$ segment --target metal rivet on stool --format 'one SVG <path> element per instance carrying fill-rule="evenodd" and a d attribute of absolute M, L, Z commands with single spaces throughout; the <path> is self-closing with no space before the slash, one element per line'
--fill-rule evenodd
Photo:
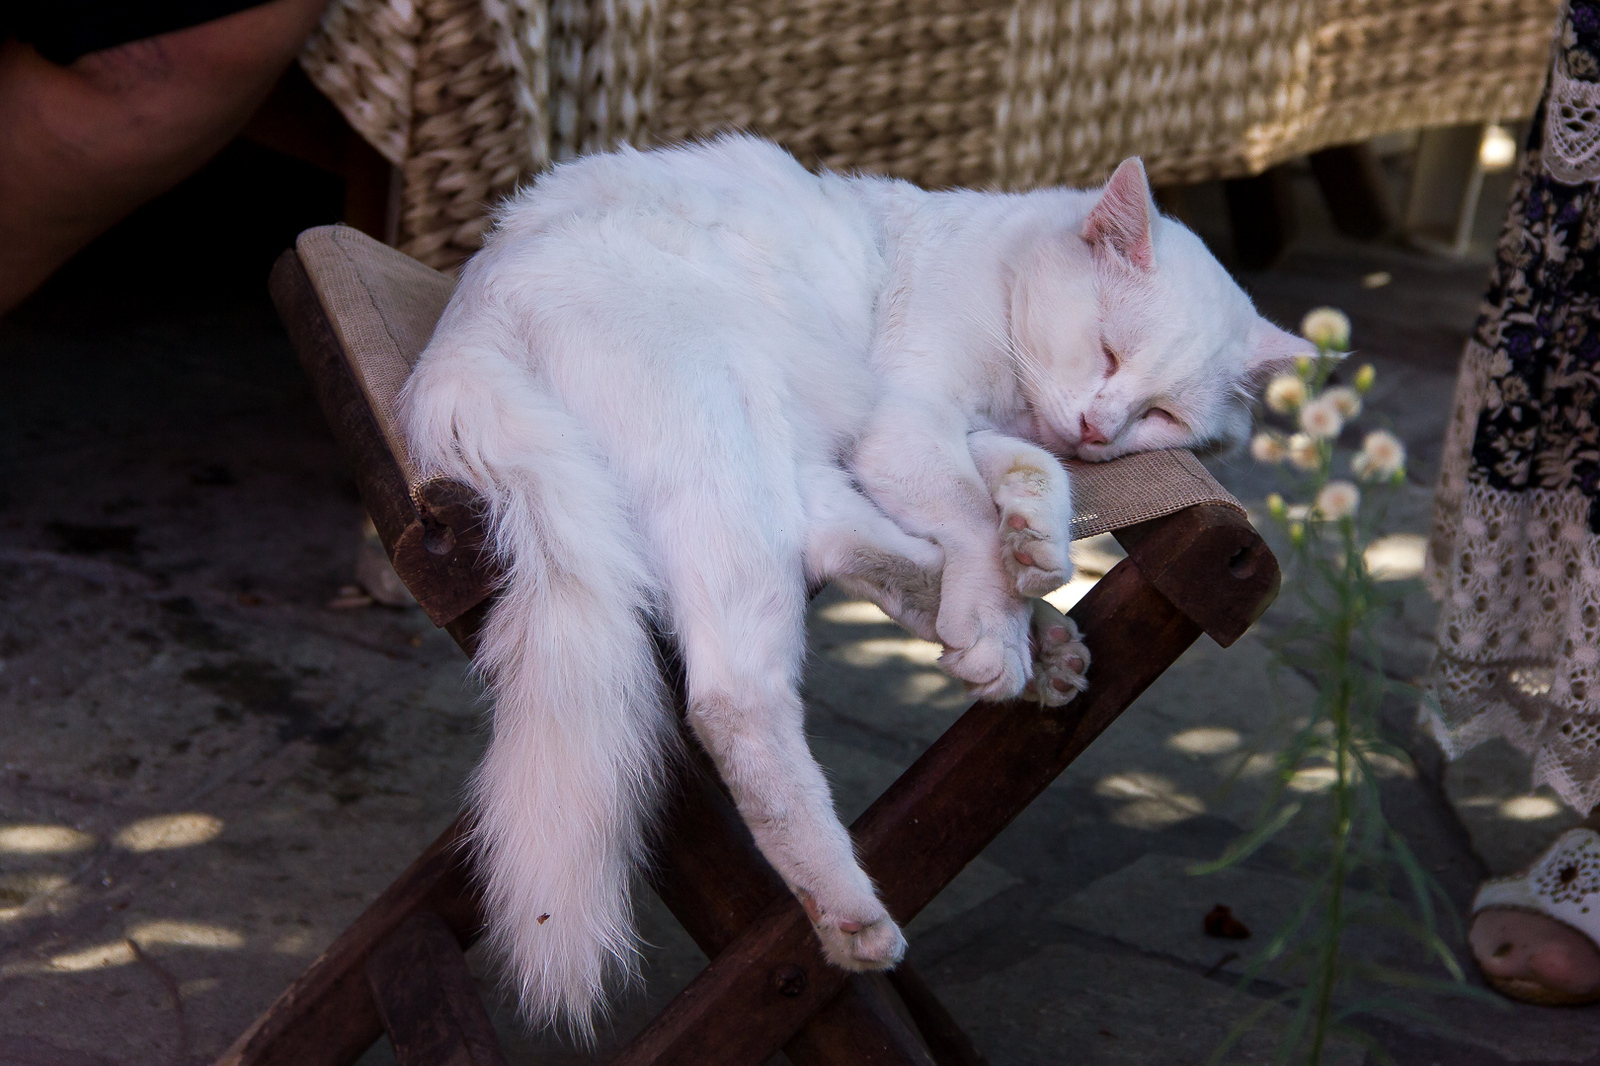
<path fill-rule="evenodd" d="M 791 998 L 800 996 L 804 991 L 807 985 L 807 975 L 801 967 L 792 964 L 778 967 L 772 973 L 773 985 L 780 995 Z"/>

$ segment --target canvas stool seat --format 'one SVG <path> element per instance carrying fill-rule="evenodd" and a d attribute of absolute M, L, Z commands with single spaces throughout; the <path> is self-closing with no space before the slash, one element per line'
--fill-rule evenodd
<path fill-rule="evenodd" d="M 1278 565 L 1235 501 L 1186 450 L 1135 455 L 1104 464 L 1073 464 L 1074 539 L 1111 531 L 1130 553 L 1071 610 L 1093 652 L 1089 691 L 1061 709 L 1019 701 L 975 704 L 850 827 L 861 859 L 893 916 L 904 926 L 1203 632 L 1228 646 L 1258 617 L 1278 591 Z M 983 1061 L 923 980 L 906 963 L 887 975 L 849 975 L 825 963 L 805 914 L 755 848 L 708 760 L 691 739 L 691 759 L 669 796 L 650 884 L 712 962 L 613 1062 L 629 1064 L 760 1064 L 780 1048 L 796 1066 L 868 1063 L 973 1066 Z M 305 231 L 273 272 L 272 293 L 396 571 L 435 624 L 446 628 L 469 654 L 498 584 L 494 559 L 484 550 L 483 503 L 461 483 L 417 476 L 396 423 L 397 396 L 449 299 L 453 280 L 345 226 Z M 449 828 L 218 1061 L 236 1066 L 346 1066 L 386 1032 L 402 1064 L 503 1062 L 462 953 L 482 929 L 481 906 L 472 883 L 463 818 Z M 682 711 L 682 678 L 673 679 Z"/>

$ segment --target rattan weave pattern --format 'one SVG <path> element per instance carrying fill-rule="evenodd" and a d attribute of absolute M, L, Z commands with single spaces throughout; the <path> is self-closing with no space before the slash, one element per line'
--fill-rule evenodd
<path fill-rule="evenodd" d="M 808 164 L 860 169 L 910 179 L 929 186 L 987 184 L 994 174 L 995 113 L 1008 54 L 1005 5 L 962 0 L 749 0 L 728 4 L 693 0 L 669 0 L 661 41 L 660 93 L 651 133 L 665 143 L 735 128 L 773 135 Z"/>
<path fill-rule="evenodd" d="M 1051 183 L 1086 185 L 1102 179 L 1127 155 L 1143 155 L 1153 182 L 1176 183 L 1253 173 L 1302 152 L 1410 127 L 1523 116 L 1532 112 L 1542 83 L 1559 0 L 336 0 L 301 61 L 357 129 L 404 169 L 401 248 L 431 265 L 449 269 L 478 246 L 489 204 L 549 162 L 624 144 L 660 144 L 739 128 L 772 137 L 810 164 L 888 174 L 934 187 L 956 184 L 1011 189 Z"/>

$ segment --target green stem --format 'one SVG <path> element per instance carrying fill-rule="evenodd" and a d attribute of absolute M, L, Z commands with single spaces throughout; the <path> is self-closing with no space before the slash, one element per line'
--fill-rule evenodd
<path fill-rule="evenodd" d="M 1352 725 L 1350 710 L 1353 698 L 1349 657 L 1351 640 L 1366 598 L 1359 594 L 1361 560 L 1357 555 L 1353 524 L 1347 519 L 1340 524 L 1345 557 L 1339 598 L 1339 613 L 1332 633 L 1334 658 L 1338 675 L 1337 689 L 1329 710 L 1335 730 L 1332 848 L 1326 934 L 1320 953 L 1312 1038 L 1308 1061 L 1311 1066 L 1320 1066 L 1323 1060 L 1338 973 L 1338 964 L 1343 931 L 1343 901 L 1352 817 L 1352 792 L 1350 784 Z"/>

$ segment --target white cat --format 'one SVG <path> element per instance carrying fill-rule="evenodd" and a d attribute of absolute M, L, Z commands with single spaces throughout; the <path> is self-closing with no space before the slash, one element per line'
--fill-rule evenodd
<path fill-rule="evenodd" d="M 402 398 L 407 440 L 424 473 L 463 480 L 485 496 L 506 579 L 477 656 L 494 696 L 493 739 L 471 790 L 493 942 L 507 955 L 525 1009 L 537 1023 L 564 1018 L 586 1036 L 609 969 L 632 970 L 636 952 L 627 892 L 675 735 L 648 628 L 652 620 L 675 638 L 686 666 L 690 724 L 718 766 L 759 847 L 806 907 L 830 961 L 856 971 L 893 966 L 905 943 L 856 860 L 804 736 L 799 683 L 808 588 L 831 579 L 872 598 L 919 635 L 944 644 L 943 666 L 984 698 L 1014 697 L 1029 683 L 1046 702 L 1063 703 L 1080 689 L 1089 657 L 1069 619 L 1029 603 L 1069 577 L 1067 474 L 1050 452 L 1099 461 L 1134 451 L 1238 439 L 1248 428 L 1247 394 L 1310 346 L 1266 322 L 1190 231 L 1155 212 L 1141 164 L 1128 159 L 1101 191 L 928 192 L 896 180 L 809 173 L 776 146 L 733 135 L 702 146 L 593 156 L 557 168 L 505 205 L 484 248 L 469 264 Z M 1029 621 L 1040 610 L 1040 662 L 1030 656 Z"/>

